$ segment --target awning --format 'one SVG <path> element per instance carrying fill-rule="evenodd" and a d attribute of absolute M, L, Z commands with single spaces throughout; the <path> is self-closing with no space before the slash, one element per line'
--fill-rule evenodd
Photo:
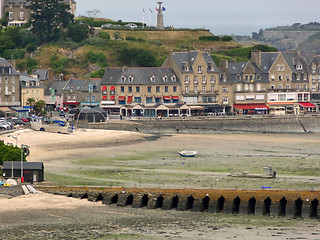
<path fill-rule="evenodd" d="M 155 96 L 155 98 L 159 98 L 158 99 L 162 97 L 160 96 Z"/>
<path fill-rule="evenodd" d="M 233 104 L 234 108 L 238 109 L 247 110 L 265 110 L 270 109 L 267 105 L 263 104 Z"/>
<path fill-rule="evenodd" d="M 102 89 L 104 91 L 108 90 L 107 89 L 107 86 L 103 86 Z"/>
<path fill-rule="evenodd" d="M 125 100 L 127 98 L 124 96 L 120 96 L 119 95 L 118 100 Z"/>
<path fill-rule="evenodd" d="M 132 103 L 132 99 L 133 97 L 132 96 L 128 96 L 127 103 L 127 104 L 131 104 Z"/>
<path fill-rule="evenodd" d="M 177 100 L 179 100 L 179 96 L 172 96 L 172 99 Z"/>
<path fill-rule="evenodd" d="M 294 105 L 294 102 L 268 102 L 268 105 L 271 106 L 288 105 Z"/>
<path fill-rule="evenodd" d="M 203 110 L 204 108 L 205 107 L 199 106 L 189 106 L 191 110 Z"/>
<path fill-rule="evenodd" d="M 106 100 L 107 98 L 107 96 L 103 96 L 102 99 L 102 100 Z"/>
<path fill-rule="evenodd" d="M 303 107 L 310 108 L 315 108 L 317 107 L 313 104 L 309 102 L 299 102 L 298 104 Z"/>
<path fill-rule="evenodd" d="M 115 96 L 111 96 L 110 99 L 110 100 L 114 100 L 115 98 Z"/>
<path fill-rule="evenodd" d="M 171 100 L 171 97 L 169 96 L 164 96 L 163 99 L 167 100 Z"/>
<path fill-rule="evenodd" d="M 78 105 L 81 103 L 79 102 L 63 102 L 63 105 Z"/>
<path fill-rule="evenodd" d="M 111 86 L 110 90 L 115 90 L 115 87 L 113 86 Z"/>

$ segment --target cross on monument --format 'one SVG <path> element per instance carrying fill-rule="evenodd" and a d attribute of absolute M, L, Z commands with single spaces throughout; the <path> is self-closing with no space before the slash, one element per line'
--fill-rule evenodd
<path fill-rule="evenodd" d="M 157 18 L 157 23 L 156 28 L 159 29 L 164 29 L 163 16 L 162 1 L 158 1 L 160 2 L 156 2 L 159 4 Z"/>

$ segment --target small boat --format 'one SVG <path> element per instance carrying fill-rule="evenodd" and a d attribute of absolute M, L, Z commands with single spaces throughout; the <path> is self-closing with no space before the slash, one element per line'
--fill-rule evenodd
<path fill-rule="evenodd" d="M 197 153 L 197 151 L 187 151 L 186 150 L 178 152 L 179 155 L 185 157 L 194 157 Z"/>

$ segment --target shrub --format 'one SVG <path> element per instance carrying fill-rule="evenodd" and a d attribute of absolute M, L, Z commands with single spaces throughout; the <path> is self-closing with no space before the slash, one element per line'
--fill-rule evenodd
<path fill-rule="evenodd" d="M 110 40 L 110 34 L 106 32 L 99 32 L 98 36 L 103 39 Z"/>
<path fill-rule="evenodd" d="M 224 36 L 220 39 L 225 42 L 232 41 L 233 41 L 233 38 L 230 36 Z"/>
<path fill-rule="evenodd" d="M 220 39 L 220 37 L 218 36 L 201 36 L 200 35 L 199 40 L 206 41 L 219 41 Z"/>
<path fill-rule="evenodd" d="M 108 44 L 107 43 L 106 39 L 105 39 L 98 37 L 92 37 L 94 38 L 90 38 L 88 41 L 88 44 L 91 45 L 95 46 L 104 47 Z"/>
<path fill-rule="evenodd" d="M 106 65 L 106 56 L 102 53 L 95 53 L 91 51 L 89 51 L 86 55 L 87 59 L 92 63 L 96 63 L 100 65 L 98 66 L 105 67 Z"/>
<path fill-rule="evenodd" d="M 151 44 L 155 45 L 159 47 L 163 45 L 163 43 L 159 40 L 149 40 L 149 44 Z"/>

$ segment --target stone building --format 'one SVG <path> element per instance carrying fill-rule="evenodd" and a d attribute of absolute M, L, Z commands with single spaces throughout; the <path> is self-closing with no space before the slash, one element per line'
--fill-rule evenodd
<path fill-rule="evenodd" d="M 320 56 L 315 56 L 312 60 L 309 66 L 309 82 L 310 94 L 310 98 L 311 102 L 315 104 L 317 106 L 317 110 L 319 110 L 320 102 Z"/>
<path fill-rule="evenodd" d="M 30 75 L 23 73 L 25 74 L 20 74 L 20 78 L 21 96 L 21 107 L 28 106 L 30 105 L 26 102 L 29 98 L 33 98 L 35 101 L 44 100 L 44 87 L 43 83 L 40 82 L 40 80 L 29 76 Z"/>
<path fill-rule="evenodd" d="M 30 4 L 31 3 L 27 0 L 0 0 L 0 18 L 3 19 L 8 15 L 8 26 L 21 26 L 29 22 L 31 17 Z M 76 7 L 76 2 L 73 0 L 65 0 L 65 3 L 69 5 L 70 7 L 70 12 L 71 14 L 75 15 Z"/>
<path fill-rule="evenodd" d="M 176 75 L 172 68 L 164 68 L 166 67 L 156 68 L 151 67 L 147 68 L 107 68 L 101 83 L 102 98 L 101 107 L 107 109 L 111 112 L 121 112 L 124 116 L 131 115 L 156 116 L 160 105 L 164 106 L 162 110 L 164 110 L 166 115 L 170 114 L 170 109 L 177 114 L 182 113 L 179 104 L 181 105 L 181 90 L 179 78 Z"/>
<path fill-rule="evenodd" d="M 171 52 L 161 67 L 172 67 L 180 81 L 181 86 L 182 102 L 183 102 L 189 105 L 194 109 L 205 110 L 209 112 L 220 111 L 222 100 L 219 96 L 219 85 L 220 71 L 218 67 L 217 67 L 209 53 L 205 52 L 191 51 L 193 52 Z"/>
<path fill-rule="evenodd" d="M 20 106 L 20 89 L 19 78 L 19 74 L 16 70 L 6 59 L 2 58 L 0 58 L 0 106 L 9 106 L 7 107 L 16 106 Z"/>

